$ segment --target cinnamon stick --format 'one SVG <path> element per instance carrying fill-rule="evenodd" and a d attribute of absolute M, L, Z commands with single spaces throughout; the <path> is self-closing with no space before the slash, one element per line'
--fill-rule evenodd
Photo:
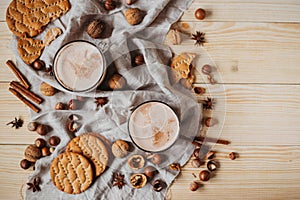
<path fill-rule="evenodd" d="M 31 88 L 30 87 L 30 83 L 28 81 L 24 76 L 18 69 L 15 65 L 11 60 L 8 60 L 6 63 L 7 65 L 15 75 L 20 81 L 24 86 L 27 89 Z"/>
<path fill-rule="evenodd" d="M 37 113 L 40 112 L 40 109 L 33 104 L 25 98 L 18 92 L 14 89 L 13 88 L 9 88 L 9 91 L 13 94 L 26 105 L 35 112 Z"/>
<path fill-rule="evenodd" d="M 214 142 L 219 144 L 228 145 L 230 144 L 230 141 L 225 140 L 221 139 L 210 138 L 208 137 L 198 136 L 197 138 L 196 136 L 194 140 L 197 141 L 202 142 L 206 141 L 207 142 Z"/>
<path fill-rule="evenodd" d="M 29 90 L 27 89 L 22 85 L 19 82 L 13 81 L 11 82 L 10 83 L 10 87 L 12 87 L 14 89 L 18 92 L 30 99 L 32 101 L 38 104 L 41 104 L 43 101 L 43 99 Z"/>

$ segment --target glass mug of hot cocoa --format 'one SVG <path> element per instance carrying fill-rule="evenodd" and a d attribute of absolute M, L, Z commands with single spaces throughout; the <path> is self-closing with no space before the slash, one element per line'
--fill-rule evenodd
<path fill-rule="evenodd" d="M 103 80 L 106 72 L 106 65 L 104 56 L 102 52 L 94 45 L 86 41 L 73 41 L 62 46 L 56 54 L 54 60 L 53 69 L 55 77 L 60 85 L 66 89 L 73 92 L 86 92 L 91 91 L 97 88 Z"/>
<path fill-rule="evenodd" d="M 134 144 L 142 150 L 149 152 L 158 152 L 166 150 L 170 148 L 176 141 L 179 136 L 180 125 L 179 124 L 179 120 L 176 114 L 170 106 L 165 103 L 157 101 L 150 101 L 142 104 L 137 107 L 132 113 L 130 117 L 128 122 L 128 126 L 129 134 Z"/>

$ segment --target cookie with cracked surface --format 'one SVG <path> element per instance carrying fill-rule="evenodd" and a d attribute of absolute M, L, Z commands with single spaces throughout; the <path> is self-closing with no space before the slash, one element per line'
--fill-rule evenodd
<path fill-rule="evenodd" d="M 62 191 L 69 194 L 78 194 L 87 190 L 93 181 L 93 171 L 92 166 L 88 159 L 83 156 L 79 154 L 70 152 L 66 152 L 61 154 L 53 160 L 50 169 L 50 174 L 52 181 L 57 188 Z"/>
<path fill-rule="evenodd" d="M 67 152 L 71 152 L 78 153 L 84 156 L 90 160 L 94 165 L 95 169 L 95 175 L 98 176 L 102 174 L 105 170 L 109 160 L 109 154 L 105 145 L 100 138 L 92 134 L 84 134 L 79 136 L 72 139 L 67 146 L 66 151 Z"/>

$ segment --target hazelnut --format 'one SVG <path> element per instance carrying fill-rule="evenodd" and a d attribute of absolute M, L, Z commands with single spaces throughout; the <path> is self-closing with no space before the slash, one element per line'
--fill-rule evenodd
<path fill-rule="evenodd" d="M 138 8 L 130 8 L 125 11 L 125 17 L 127 21 L 130 25 L 137 25 L 141 23 L 143 21 L 144 15 L 143 11 Z"/>
<path fill-rule="evenodd" d="M 40 70 L 44 68 L 45 68 L 45 64 L 44 61 L 40 60 L 37 60 L 33 62 L 32 67 L 36 70 Z"/>
<path fill-rule="evenodd" d="M 194 183 L 193 181 L 190 185 L 190 191 L 194 191 L 198 190 L 199 186 L 199 184 L 198 183 L 194 181 Z"/>
<path fill-rule="evenodd" d="M 162 163 L 163 161 L 162 155 L 158 154 L 154 154 L 151 160 L 153 164 L 158 165 Z"/>
<path fill-rule="evenodd" d="M 45 140 L 41 138 L 37 138 L 35 141 L 35 143 L 36 147 L 41 148 L 45 147 L 46 145 L 46 141 Z"/>
<path fill-rule="evenodd" d="M 68 124 L 68 130 L 72 133 L 74 134 L 75 133 L 79 130 L 80 126 L 77 122 L 73 121 L 70 121 Z"/>
<path fill-rule="evenodd" d="M 209 161 L 208 161 L 207 165 L 207 169 L 212 172 L 213 171 L 215 171 L 218 167 L 218 165 L 215 161 L 211 160 Z"/>
<path fill-rule="evenodd" d="M 28 122 L 27 129 L 30 131 L 36 131 L 37 127 L 38 127 L 38 123 L 34 122 L 30 122 L 29 124 Z"/>
<path fill-rule="evenodd" d="M 143 168 L 145 164 L 145 160 L 144 160 L 143 156 L 139 155 L 135 155 L 131 156 L 128 160 L 128 163 L 129 167 L 133 169 L 133 170 L 137 170 Z"/>
<path fill-rule="evenodd" d="M 167 187 L 165 186 L 167 186 L 165 182 L 161 180 L 156 180 L 152 183 L 153 189 L 154 191 L 159 192 L 165 188 Z"/>
<path fill-rule="evenodd" d="M 211 117 L 207 117 L 205 120 L 205 124 L 207 127 L 211 127 L 213 125 L 212 122 L 212 118 Z"/>
<path fill-rule="evenodd" d="M 24 159 L 20 161 L 20 167 L 23 169 L 27 169 L 31 167 L 32 163 L 26 159 Z"/>
<path fill-rule="evenodd" d="M 50 147 L 49 149 L 50 153 L 52 153 L 56 150 L 55 149 L 54 147 Z"/>
<path fill-rule="evenodd" d="M 134 61 L 137 66 L 145 64 L 144 57 L 142 54 L 138 54 L 137 56 L 136 54 Z"/>
<path fill-rule="evenodd" d="M 114 90 L 114 89 L 119 90 L 117 89 L 122 89 L 125 85 L 126 84 L 126 80 L 119 74 L 114 74 L 110 79 L 108 83 L 110 88 Z"/>
<path fill-rule="evenodd" d="M 212 67 L 209 65 L 207 64 L 203 66 L 202 69 L 202 73 L 206 75 L 209 75 L 212 71 Z"/>
<path fill-rule="evenodd" d="M 133 174 L 130 178 L 130 182 L 133 187 L 137 189 L 140 188 L 144 187 L 146 185 L 147 181 L 147 177 L 143 174 Z"/>
<path fill-rule="evenodd" d="M 24 154 L 26 159 L 31 162 L 35 162 L 42 156 L 41 151 L 39 148 L 34 145 L 29 145 L 25 150 Z"/>
<path fill-rule="evenodd" d="M 44 147 L 41 149 L 42 155 L 43 157 L 48 156 L 51 154 L 49 148 L 48 147 Z"/>
<path fill-rule="evenodd" d="M 80 119 L 79 116 L 75 115 L 76 114 L 71 114 L 68 118 L 70 119 L 68 120 L 74 121 L 78 121 Z"/>
<path fill-rule="evenodd" d="M 173 163 L 169 165 L 169 168 L 174 171 L 181 171 L 181 167 L 179 163 Z"/>
<path fill-rule="evenodd" d="M 159 172 L 156 170 L 157 169 L 151 166 L 147 166 L 144 170 L 144 173 L 148 178 L 150 181 L 155 175 Z"/>
<path fill-rule="evenodd" d="M 47 134 L 50 130 L 48 129 L 50 129 L 49 126 L 41 124 L 40 123 L 37 127 L 36 131 L 39 135 L 43 135 L 42 136 Z"/>
<path fill-rule="evenodd" d="M 60 142 L 60 138 L 57 136 L 52 136 L 48 139 L 50 140 L 48 141 L 51 146 L 57 146 Z"/>
<path fill-rule="evenodd" d="M 68 103 L 68 109 L 71 110 L 77 110 L 79 108 L 79 104 L 80 104 L 78 100 L 74 99 L 71 99 Z"/>
<path fill-rule="evenodd" d="M 229 157 L 231 160 L 235 160 L 238 156 L 239 155 L 235 152 L 231 152 L 229 155 Z"/>
<path fill-rule="evenodd" d="M 201 20 L 203 20 L 206 16 L 206 11 L 204 9 L 200 8 L 196 10 L 194 14 L 196 19 Z"/>
<path fill-rule="evenodd" d="M 118 140 L 114 142 L 112 146 L 112 153 L 113 153 L 115 157 L 120 158 L 122 158 L 128 155 L 129 145 L 126 141 L 122 140 Z"/>
<path fill-rule="evenodd" d="M 196 148 L 193 153 L 194 157 L 199 158 L 200 158 L 200 148 Z"/>
<path fill-rule="evenodd" d="M 103 32 L 105 28 L 105 25 L 103 21 L 99 19 L 95 19 L 91 21 L 88 26 L 86 30 L 86 31 L 89 35 L 91 37 L 95 39 L 99 38 L 101 37 Z"/>
<path fill-rule="evenodd" d="M 126 4 L 129 5 L 130 5 L 134 4 L 136 0 L 126 0 Z"/>
<path fill-rule="evenodd" d="M 194 168 L 198 168 L 205 163 L 198 158 L 196 158 L 192 160 L 192 164 Z"/>
<path fill-rule="evenodd" d="M 210 159 L 209 160 L 214 158 L 215 154 L 215 152 L 213 151 L 209 151 L 206 155 L 206 159 Z"/>
<path fill-rule="evenodd" d="M 199 95 L 203 95 L 206 91 L 206 89 L 202 87 L 195 87 L 194 90 L 195 93 Z"/>
<path fill-rule="evenodd" d="M 53 87 L 44 82 L 42 83 L 41 83 L 40 87 L 40 91 L 43 95 L 47 96 L 51 96 L 56 95 L 54 94 L 58 91 Z"/>
<path fill-rule="evenodd" d="M 208 181 L 210 178 L 210 172 L 206 170 L 204 170 L 199 173 L 199 177 L 201 181 Z"/>
<path fill-rule="evenodd" d="M 104 8 L 108 11 L 112 10 L 116 8 L 116 3 L 112 0 L 106 0 L 104 3 Z"/>
<path fill-rule="evenodd" d="M 56 110 L 65 110 L 66 107 L 65 104 L 61 103 L 63 102 L 58 102 L 57 104 L 56 102 L 55 109 Z"/>

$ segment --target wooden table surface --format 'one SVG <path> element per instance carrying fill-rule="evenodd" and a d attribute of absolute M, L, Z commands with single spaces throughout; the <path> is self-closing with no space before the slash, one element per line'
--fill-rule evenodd
<path fill-rule="evenodd" d="M 222 79 L 217 85 L 224 85 L 226 100 L 226 114 L 225 123 L 220 136 L 231 141 L 231 145 L 227 146 L 218 145 L 213 148 L 217 151 L 217 159 L 221 162 L 221 167 L 214 178 L 208 182 L 196 192 L 189 192 L 189 184 L 195 179 L 191 173 L 197 174 L 201 169 L 194 169 L 190 162 L 183 168 L 182 173 L 175 181 L 169 190 L 168 199 L 295 199 L 300 199 L 300 54 L 300 0 L 213 0 L 196 0 L 183 16 L 180 24 L 188 22 L 191 32 L 198 30 L 205 32 L 207 41 L 204 48 L 216 65 Z M 18 130 L 12 129 L 5 125 L 16 116 L 22 117 L 25 121 L 25 125 L 30 121 L 27 108 L 8 92 L 8 83 L 15 78 L 5 65 L 6 60 L 15 58 L 8 47 L 11 34 L 5 23 L 5 12 L 10 0 L 0 0 L 0 92 L 1 96 L 0 103 L 0 199 L 21 199 L 20 191 L 28 176 L 32 172 L 20 169 L 19 162 L 23 157 L 23 153 L 27 144 L 31 144 L 38 135 L 28 132 L 25 127 Z M 185 39 L 180 46 L 171 46 L 175 52 L 196 51 L 203 48 L 194 47 L 192 40 Z M 193 16 L 195 10 L 200 7 L 206 9 L 211 14 L 203 21 L 197 21 Z M 240 153 L 240 158 L 234 161 L 229 160 L 227 156 L 232 150 Z M 197 84 L 204 85 L 206 80 L 198 72 L 197 79 Z M 218 91 L 211 91 L 212 95 L 218 96 Z"/>

